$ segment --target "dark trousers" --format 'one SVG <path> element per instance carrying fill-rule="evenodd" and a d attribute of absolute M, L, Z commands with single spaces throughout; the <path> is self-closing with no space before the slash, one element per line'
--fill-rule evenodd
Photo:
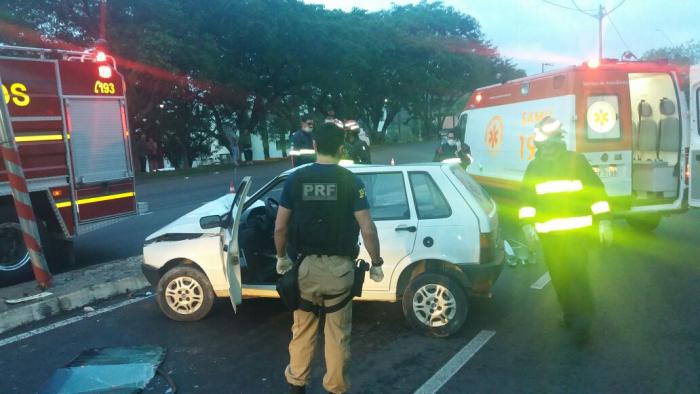
<path fill-rule="evenodd" d="M 242 150 L 246 162 L 252 162 L 252 158 L 253 154 L 252 148 L 243 148 Z"/>
<path fill-rule="evenodd" d="M 588 229 L 556 232 L 539 235 L 542 245 L 544 256 L 557 297 L 562 310 L 565 323 L 578 330 L 588 330 L 591 324 L 593 312 L 593 303 L 588 268 L 589 248 L 595 245 L 592 241 L 590 228 Z"/>

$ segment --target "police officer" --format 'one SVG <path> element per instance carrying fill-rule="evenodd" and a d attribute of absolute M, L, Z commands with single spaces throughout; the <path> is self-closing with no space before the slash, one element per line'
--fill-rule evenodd
<path fill-rule="evenodd" d="M 292 260 L 286 255 L 287 237 L 289 232 L 289 241 L 301 255 L 298 278 L 302 302 L 306 301 L 330 310 L 348 298 L 354 279 L 354 260 L 358 254 L 358 233 L 362 234 L 365 246 L 371 258 L 370 278 L 378 282 L 383 280 L 382 263 L 376 228 L 371 218 L 364 186 L 361 180 L 348 170 L 338 165 L 344 136 L 342 122 L 326 122 L 315 131 L 317 162 L 296 171 L 285 182 L 275 225 L 275 242 L 277 254 L 277 270 L 281 275 L 293 267 Z M 352 314 L 352 303 L 348 302 L 338 310 L 325 314 L 325 358 L 327 371 L 323 380 L 323 386 L 327 391 L 337 393 L 346 392 L 349 388 L 347 369 L 348 365 Z M 285 376 L 293 392 L 303 393 L 310 377 L 310 367 L 315 350 L 320 318 L 312 312 L 298 309 L 294 311 L 293 336 L 289 346 L 290 361 L 285 370 Z"/>
<path fill-rule="evenodd" d="M 292 158 L 292 163 L 294 167 L 306 164 L 315 162 L 314 140 L 312 134 L 314 126 L 314 121 L 310 116 L 306 115 L 301 119 L 301 125 L 299 130 L 292 134 L 291 139 L 291 148 L 289 153 Z"/>
<path fill-rule="evenodd" d="M 369 146 L 362 140 L 359 137 L 360 128 L 356 121 L 352 120 L 348 120 L 344 124 L 346 134 L 345 143 L 343 147 L 343 158 L 350 160 L 357 164 L 371 164 L 371 160 Z"/>
<path fill-rule="evenodd" d="M 608 244 L 612 243 L 612 230 L 609 218 L 610 210 L 604 185 L 582 154 L 567 150 L 563 137 L 564 133 L 561 122 L 549 116 L 541 120 L 535 127 L 535 144 L 537 148 L 535 159 L 529 163 L 523 179 L 521 196 L 523 205 L 519 212 L 527 242 L 531 246 L 540 241 L 555 291 L 563 312 L 562 326 L 573 329 L 574 339 L 578 344 L 588 341 L 593 309 L 593 305 L 588 273 L 588 251 L 594 240 Z"/>

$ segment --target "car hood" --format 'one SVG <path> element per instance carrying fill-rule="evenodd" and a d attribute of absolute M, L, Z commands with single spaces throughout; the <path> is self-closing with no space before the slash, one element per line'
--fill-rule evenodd
<path fill-rule="evenodd" d="M 222 215 L 226 213 L 230 210 L 235 194 L 227 194 L 217 199 L 211 201 L 184 215 L 151 234 L 146 239 L 146 242 L 166 234 L 219 234 L 220 228 L 201 229 L 199 222 L 202 217 L 213 215 Z"/>

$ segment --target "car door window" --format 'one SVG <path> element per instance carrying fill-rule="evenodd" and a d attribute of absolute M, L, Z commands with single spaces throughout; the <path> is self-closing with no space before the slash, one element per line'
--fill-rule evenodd
<path fill-rule="evenodd" d="M 371 173 L 357 174 L 364 183 L 372 217 L 374 221 L 388 220 L 401 220 L 410 218 L 409 204 L 407 199 L 403 175 L 400 171 L 390 173 Z"/>
<path fill-rule="evenodd" d="M 451 214 L 451 209 L 444 196 L 430 175 L 424 172 L 410 172 L 409 177 L 417 212 L 419 219 L 433 219 L 449 217 Z"/>

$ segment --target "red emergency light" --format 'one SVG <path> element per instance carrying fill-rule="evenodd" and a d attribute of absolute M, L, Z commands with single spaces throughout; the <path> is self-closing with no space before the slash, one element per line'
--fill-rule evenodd
<path fill-rule="evenodd" d="M 112 71 L 110 67 L 105 65 L 101 65 L 103 66 L 99 66 L 98 70 L 100 78 L 108 79 L 112 77 Z"/>
<path fill-rule="evenodd" d="M 483 98 L 481 93 L 478 93 L 475 97 L 476 102 L 479 103 L 482 101 L 482 97 Z"/>
<path fill-rule="evenodd" d="M 98 62 L 102 62 L 106 61 L 107 58 L 105 53 L 101 51 L 98 51 L 96 57 L 96 61 Z"/>

